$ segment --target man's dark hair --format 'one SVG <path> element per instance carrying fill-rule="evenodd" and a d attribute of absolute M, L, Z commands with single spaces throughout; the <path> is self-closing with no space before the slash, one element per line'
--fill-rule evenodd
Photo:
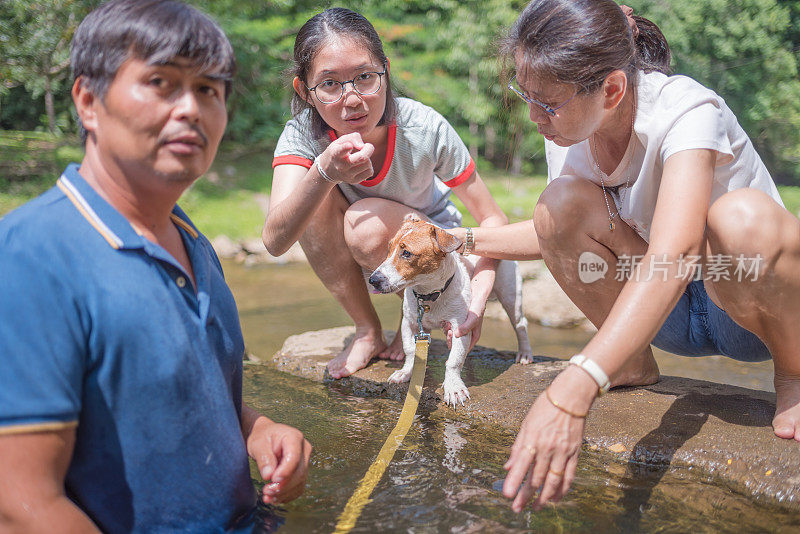
<path fill-rule="evenodd" d="M 122 63 L 132 57 L 154 64 L 166 64 L 177 58 L 189 60 L 191 65 L 220 77 L 225 83 L 225 99 L 229 96 L 235 69 L 235 57 L 231 44 L 218 24 L 208 16 L 192 6 L 172 0 L 113 0 L 102 5 L 87 15 L 76 31 L 71 46 L 71 63 L 73 82 L 82 76 L 82 84 L 99 98 L 103 98 Z"/>

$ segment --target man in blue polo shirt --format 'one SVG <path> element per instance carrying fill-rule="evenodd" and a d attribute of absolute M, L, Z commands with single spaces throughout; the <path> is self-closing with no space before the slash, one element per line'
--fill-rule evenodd
<path fill-rule="evenodd" d="M 73 99 L 85 132 L 85 157 L 80 165 L 69 165 L 51 190 L 5 217 L 0 223 L 0 531 L 207 532 L 251 528 L 257 499 L 249 475 L 248 455 L 254 458 L 266 483 L 262 498 L 266 503 L 290 501 L 303 491 L 311 448 L 298 430 L 262 416 L 241 403 L 243 343 L 236 307 L 212 247 L 175 203 L 180 196 L 211 164 L 227 122 L 226 103 L 235 61 L 229 41 L 214 21 L 190 6 L 167 0 L 113 0 L 88 15 L 75 33 L 71 57 L 74 76 Z"/>

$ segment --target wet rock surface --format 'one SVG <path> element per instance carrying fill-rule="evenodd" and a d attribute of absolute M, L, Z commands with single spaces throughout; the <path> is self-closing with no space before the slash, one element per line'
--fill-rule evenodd
<path fill-rule="evenodd" d="M 664 376 L 657 384 L 640 388 L 624 388 L 612 391 L 596 400 L 587 421 L 584 448 L 605 453 L 609 458 L 627 464 L 626 469 L 633 474 L 642 469 L 657 477 L 674 470 L 689 470 L 730 489 L 777 500 L 800 511 L 800 443 L 777 439 L 771 427 L 776 394 L 692 379 Z M 530 365 L 515 364 L 513 353 L 476 346 L 463 369 L 462 377 L 469 388 L 471 401 L 455 409 L 443 405 L 441 387 L 447 350 L 444 341 L 432 340 L 420 409 L 449 411 L 448 417 L 496 424 L 515 432 L 534 400 L 566 365 L 566 361 L 540 356 Z M 388 384 L 385 379 L 403 363 L 376 360 L 350 377 L 335 381 L 326 371 L 326 363 L 348 343 L 354 331 L 352 327 L 342 327 L 291 336 L 273 359 L 279 370 L 325 383 L 346 393 L 369 397 L 378 396 L 403 401 L 408 384 Z"/>

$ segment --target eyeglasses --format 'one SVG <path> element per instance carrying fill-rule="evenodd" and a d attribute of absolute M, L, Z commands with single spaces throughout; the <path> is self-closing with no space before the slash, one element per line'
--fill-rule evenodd
<path fill-rule="evenodd" d="M 334 80 L 326 80 L 312 87 L 306 86 L 308 90 L 313 92 L 321 103 L 326 104 L 332 104 L 338 102 L 344 94 L 345 85 L 351 84 L 356 92 L 361 96 L 365 96 L 377 93 L 381 87 L 381 78 L 386 72 L 385 68 L 383 72 L 365 72 L 358 75 L 354 78 L 350 80 L 341 82 Z"/>
<path fill-rule="evenodd" d="M 564 102 L 554 107 L 526 95 L 518 85 L 518 83 L 515 83 L 516 75 L 515 75 L 508 84 L 508 88 L 518 95 L 524 101 L 529 104 L 535 104 L 544 110 L 549 116 L 556 116 L 556 111 L 564 106 L 577 96 L 579 91 L 574 94 L 574 95 Z"/>

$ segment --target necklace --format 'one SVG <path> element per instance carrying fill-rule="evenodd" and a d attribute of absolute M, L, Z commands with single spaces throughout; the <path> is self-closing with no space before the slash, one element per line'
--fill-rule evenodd
<path fill-rule="evenodd" d="M 596 139 L 596 134 L 593 138 L 595 165 L 599 174 L 601 186 L 609 217 L 609 227 L 612 232 L 615 228 L 613 219 L 620 214 L 618 209 L 615 214 L 612 214 L 603 177 L 605 174 L 600 167 L 599 162 L 599 154 L 597 150 Z M 620 194 L 620 206 L 624 205 L 624 196 L 630 186 L 631 170 L 631 166 L 633 154 L 631 153 L 629 156 L 627 168 L 628 174 L 625 185 L 625 189 Z M 633 109 L 631 119 L 631 138 L 634 134 L 634 128 L 633 130 L 636 108 L 634 99 Z"/>

